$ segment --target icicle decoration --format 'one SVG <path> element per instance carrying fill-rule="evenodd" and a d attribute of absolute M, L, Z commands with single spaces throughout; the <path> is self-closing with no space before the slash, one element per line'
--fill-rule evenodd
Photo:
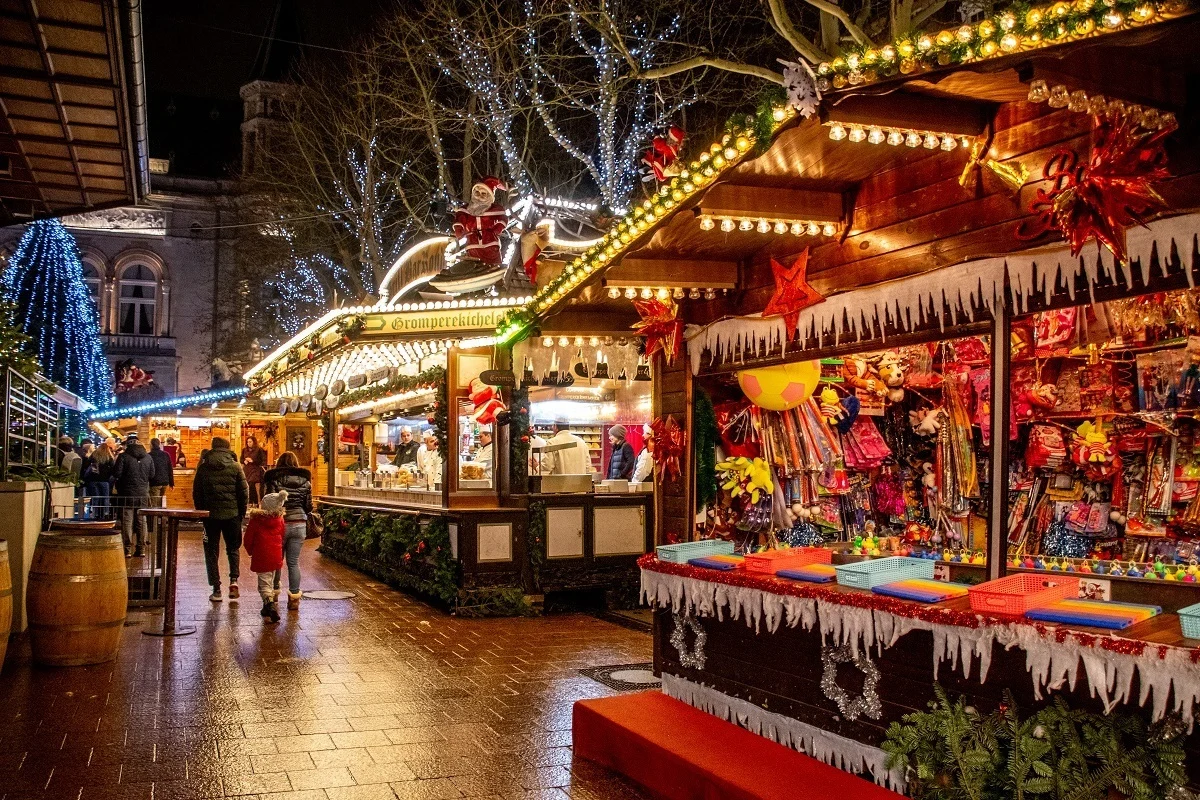
<path fill-rule="evenodd" d="M 824 644 L 850 647 L 855 654 L 876 648 L 880 654 L 911 630 L 929 630 L 933 637 L 933 666 L 935 679 L 943 661 L 949 661 L 951 670 L 961 668 L 963 676 L 969 679 L 977 659 L 980 684 L 987 680 L 994 643 L 1024 651 L 1036 698 L 1042 698 L 1045 692 L 1075 686 L 1082 664 L 1091 692 L 1109 709 L 1135 700 L 1142 707 L 1153 697 L 1153 719 L 1158 720 L 1169 710 L 1180 714 L 1190 730 L 1195 721 L 1195 704 L 1200 701 L 1200 665 L 1192 660 L 1190 649 L 1149 645 L 1142 655 L 1115 652 L 1099 645 L 1082 643 L 1069 636 L 1059 643 L 1055 628 L 1021 623 L 992 623 L 980 617 L 979 627 L 943 624 L 896 615 L 880 609 L 866 609 L 822 599 L 804 598 L 642 569 L 641 596 L 649 605 L 672 609 L 674 613 L 744 620 L 748 627 L 773 633 L 782 625 L 811 631 L 819 626 Z M 1132 680 L 1136 675 L 1141 692 L 1133 697 Z"/>
<path fill-rule="evenodd" d="M 901 792 L 905 790 L 904 767 L 887 770 L 887 754 L 882 750 L 782 715 L 768 711 L 749 702 L 719 692 L 714 689 L 665 672 L 662 676 L 663 692 L 673 698 L 759 735 L 830 765 L 855 774 L 869 773 L 877 784 Z"/>
<path fill-rule="evenodd" d="M 1130 263 L 1116 264 L 1108 250 L 1090 248 L 1078 258 L 1071 257 L 1068 245 L 1057 245 L 971 262 L 831 295 L 825 301 L 800 312 L 798 325 L 799 341 L 814 341 L 819 348 L 879 336 L 886 343 L 883 333 L 888 325 L 908 331 L 936 320 L 941 330 L 975 319 L 975 310 L 986 309 L 989 315 L 1001 299 L 1006 272 L 1015 313 L 1024 314 L 1036 293 L 1048 301 L 1057 285 L 1064 285 L 1074 301 L 1076 278 L 1086 276 L 1090 303 L 1094 286 L 1102 276 L 1116 281 L 1118 268 L 1125 285 L 1131 285 L 1133 261 L 1139 262 L 1142 284 L 1147 283 L 1155 254 L 1164 277 L 1173 246 L 1184 262 L 1189 286 L 1194 286 L 1192 263 L 1200 251 L 1200 214 L 1188 214 L 1151 222 L 1147 227 L 1133 227 L 1126 233 Z M 754 316 L 725 319 L 707 326 L 688 326 L 685 335 L 693 374 L 699 374 L 703 354 L 708 350 L 715 364 L 726 364 L 785 354 L 789 346 L 798 352 L 803 349 L 797 342 L 787 343 L 783 319 Z"/>

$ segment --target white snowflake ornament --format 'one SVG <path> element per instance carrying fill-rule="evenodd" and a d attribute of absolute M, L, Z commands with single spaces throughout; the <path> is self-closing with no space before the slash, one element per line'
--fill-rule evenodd
<path fill-rule="evenodd" d="M 809 65 L 803 62 L 792 62 L 780 59 L 779 63 L 783 65 L 784 86 L 788 96 L 788 104 L 806 119 L 812 116 L 818 111 L 821 95 L 816 83 L 816 77 Z"/>

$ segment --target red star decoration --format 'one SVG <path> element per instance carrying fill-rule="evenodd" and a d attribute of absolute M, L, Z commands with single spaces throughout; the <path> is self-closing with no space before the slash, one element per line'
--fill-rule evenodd
<path fill-rule="evenodd" d="M 672 364 L 680 352 L 684 324 L 678 317 L 678 306 L 671 300 L 664 302 L 655 298 L 647 300 L 634 300 L 633 304 L 641 317 L 641 321 L 633 326 L 639 334 L 646 337 L 646 355 L 648 359 L 661 349 L 668 364 Z"/>
<path fill-rule="evenodd" d="M 776 288 L 762 313 L 764 317 L 783 316 L 788 332 L 789 339 L 795 336 L 798 322 L 799 312 L 808 307 L 824 301 L 824 297 L 817 292 L 807 281 L 807 269 L 810 250 L 806 248 L 793 263 L 790 267 L 785 267 L 773 257 L 770 261 Z"/>

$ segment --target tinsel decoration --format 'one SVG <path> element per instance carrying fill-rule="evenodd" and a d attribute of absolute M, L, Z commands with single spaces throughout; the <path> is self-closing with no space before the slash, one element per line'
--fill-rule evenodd
<path fill-rule="evenodd" d="M 1057 557 L 1078 558 L 1086 558 L 1090 548 L 1090 538 L 1069 529 L 1061 519 L 1052 523 L 1042 537 L 1042 551 L 1044 555 Z"/>
<path fill-rule="evenodd" d="M 778 541 L 791 547 L 810 547 L 821 546 L 825 545 L 825 540 L 818 528 L 810 522 L 805 520 L 797 520 L 790 529 L 778 532 L 777 537 Z"/>
<path fill-rule="evenodd" d="M 682 614 L 673 614 L 674 629 L 670 637 L 670 642 L 679 655 L 681 665 L 687 668 L 698 669 L 703 669 L 706 662 L 705 647 L 707 639 L 707 633 L 694 617 Z M 694 634 L 694 642 L 690 650 L 687 645 L 685 633 L 689 630 Z"/>
<path fill-rule="evenodd" d="M 835 646 L 822 646 L 822 660 L 824 668 L 820 684 L 825 696 L 836 703 L 842 715 L 849 721 L 856 721 L 861 715 L 871 719 L 879 719 L 882 715 L 882 706 L 878 691 L 880 672 L 878 668 L 865 651 L 856 652 L 848 645 Z M 864 677 L 862 694 L 858 697 L 851 699 L 848 693 L 837 683 L 838 665 L 850 662 L 863 673 Z"/>
<path fill-rule="evenodd" d="M 656 473 L 660 481 L 664 480 L 668 481 L 677 480 L 680 475 L 680 460 L 686 445 L 686 432 L 676 421 L 673 415 L 668 415 L 665 419 L 659 418 L 652 421 L 651 429 L 655 444 L 653 458 L 657 468 Z"/>
<path fill-rule="evenodd" d="M 1166 203 L 1153 186 L 1154 182 L 1169 177 L 1164 141 L 1177 128 L 1173 120 L 1154 130 L 1147 129 L 1127 111 L 1110 111 L 1093 117 L 1091 154 L 1082 166 L 1075 151 L 1060 149 L 1047 162 L 1043 177 L 1053 184 L 1051 190 L 1039 189 L 1029 210 L 1038 215 L 1027 228 L 1024 222 L 1016 235 L 1022 239 L 1032 239 L 1056 229 L 1070 245 L 1072 255 L 1077 256 L 1088 242 L 1094 239 L 1110 251 L 1118 262 L 1127 262 L 1125 229 L 1134 224 L 1145 224 L 1146 213 L 1166 207 Z"/>
<path fill-rule="evenodd" d="M 662 301 L 656 298 L 646 300 L 636 299 L 633 303 L 642 320 L 633 326 L 637 333 L 646 339 L 645 355 L 648 359 L 661 349 L 668 365 L 673 364 L 682 347 L 684 322 L 679 318 L 679 308 L 672 300 Z"/>

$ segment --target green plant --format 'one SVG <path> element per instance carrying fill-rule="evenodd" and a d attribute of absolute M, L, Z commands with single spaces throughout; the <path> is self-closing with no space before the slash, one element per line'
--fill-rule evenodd
<path fill-rule="evenodd" d="M 397 394 L 415 391 L 422 388 L 433 387 L 445 394 L 445 368 L 436 366 L 425 370 L 415 376 L 399 375 L 387 381 L 344 393 L 339 399 L 339 405 L 344 407 Z"/>
<path fill-rule="evenodd" d="M 699 509 L 717 499 L 719 493 L 716 471 L 716 450 L 719 433 L 711 397 L 701 388 L 697 387 L 694 395 L 692 427 L 693 458 L 696 465 L 696 504 Z"/>
<path fill-rule="evenodd" d="M 1186 781 L 1181 743 L 1183 727 L 1176 717 L 1148 725 L 1138 714 L 1121 712 L 1103 715 L 1070 708 L 1061 696 L 1052 703 L 1023 720 L 1012 697 L 1006 693 L 1004 705 L 991 714 L 981 715 L 961 698 L 952 703 L 941 686 L 935 686 L 936 699 L 928 711 L 909 714 L 889 727 L 883 749 L 889 754 L 888 767 L 906 766 L 910 795 L 927 800 L 1033 800 L 1040 797 L 1055 800 L 1104 800 L 1116 796 L 1139 800 L 1160 800 Z"/>
<path fill-rule="evenodd" d="M 74 485 L 79 485 L 80 481 L 78 476 L 68 470 L 53 465 L 31 464 L 11 464 L 8 469 L 9 477 L 14 480 L 18 480 L 26 482 L 48 483 L 60 483 Z"/>
<path fill-rule="evenodd" d="M 546 560 L 546 508 L 544 503 L 536 502 L 530 504 L 526 538 L 527 557 L 532 575 L 532 584 L 536 589 L 540 589 L 540 571 Z"/>
<path fill-rule="evenodd" d="M 510 484 L 514 493 L 523 494 L 528 491 L 528 473 L 531 430 L 528 388 L 518 387 L 512 390 L 510 408 L 509 437 L 511 457 L 510 464 Z"/>

